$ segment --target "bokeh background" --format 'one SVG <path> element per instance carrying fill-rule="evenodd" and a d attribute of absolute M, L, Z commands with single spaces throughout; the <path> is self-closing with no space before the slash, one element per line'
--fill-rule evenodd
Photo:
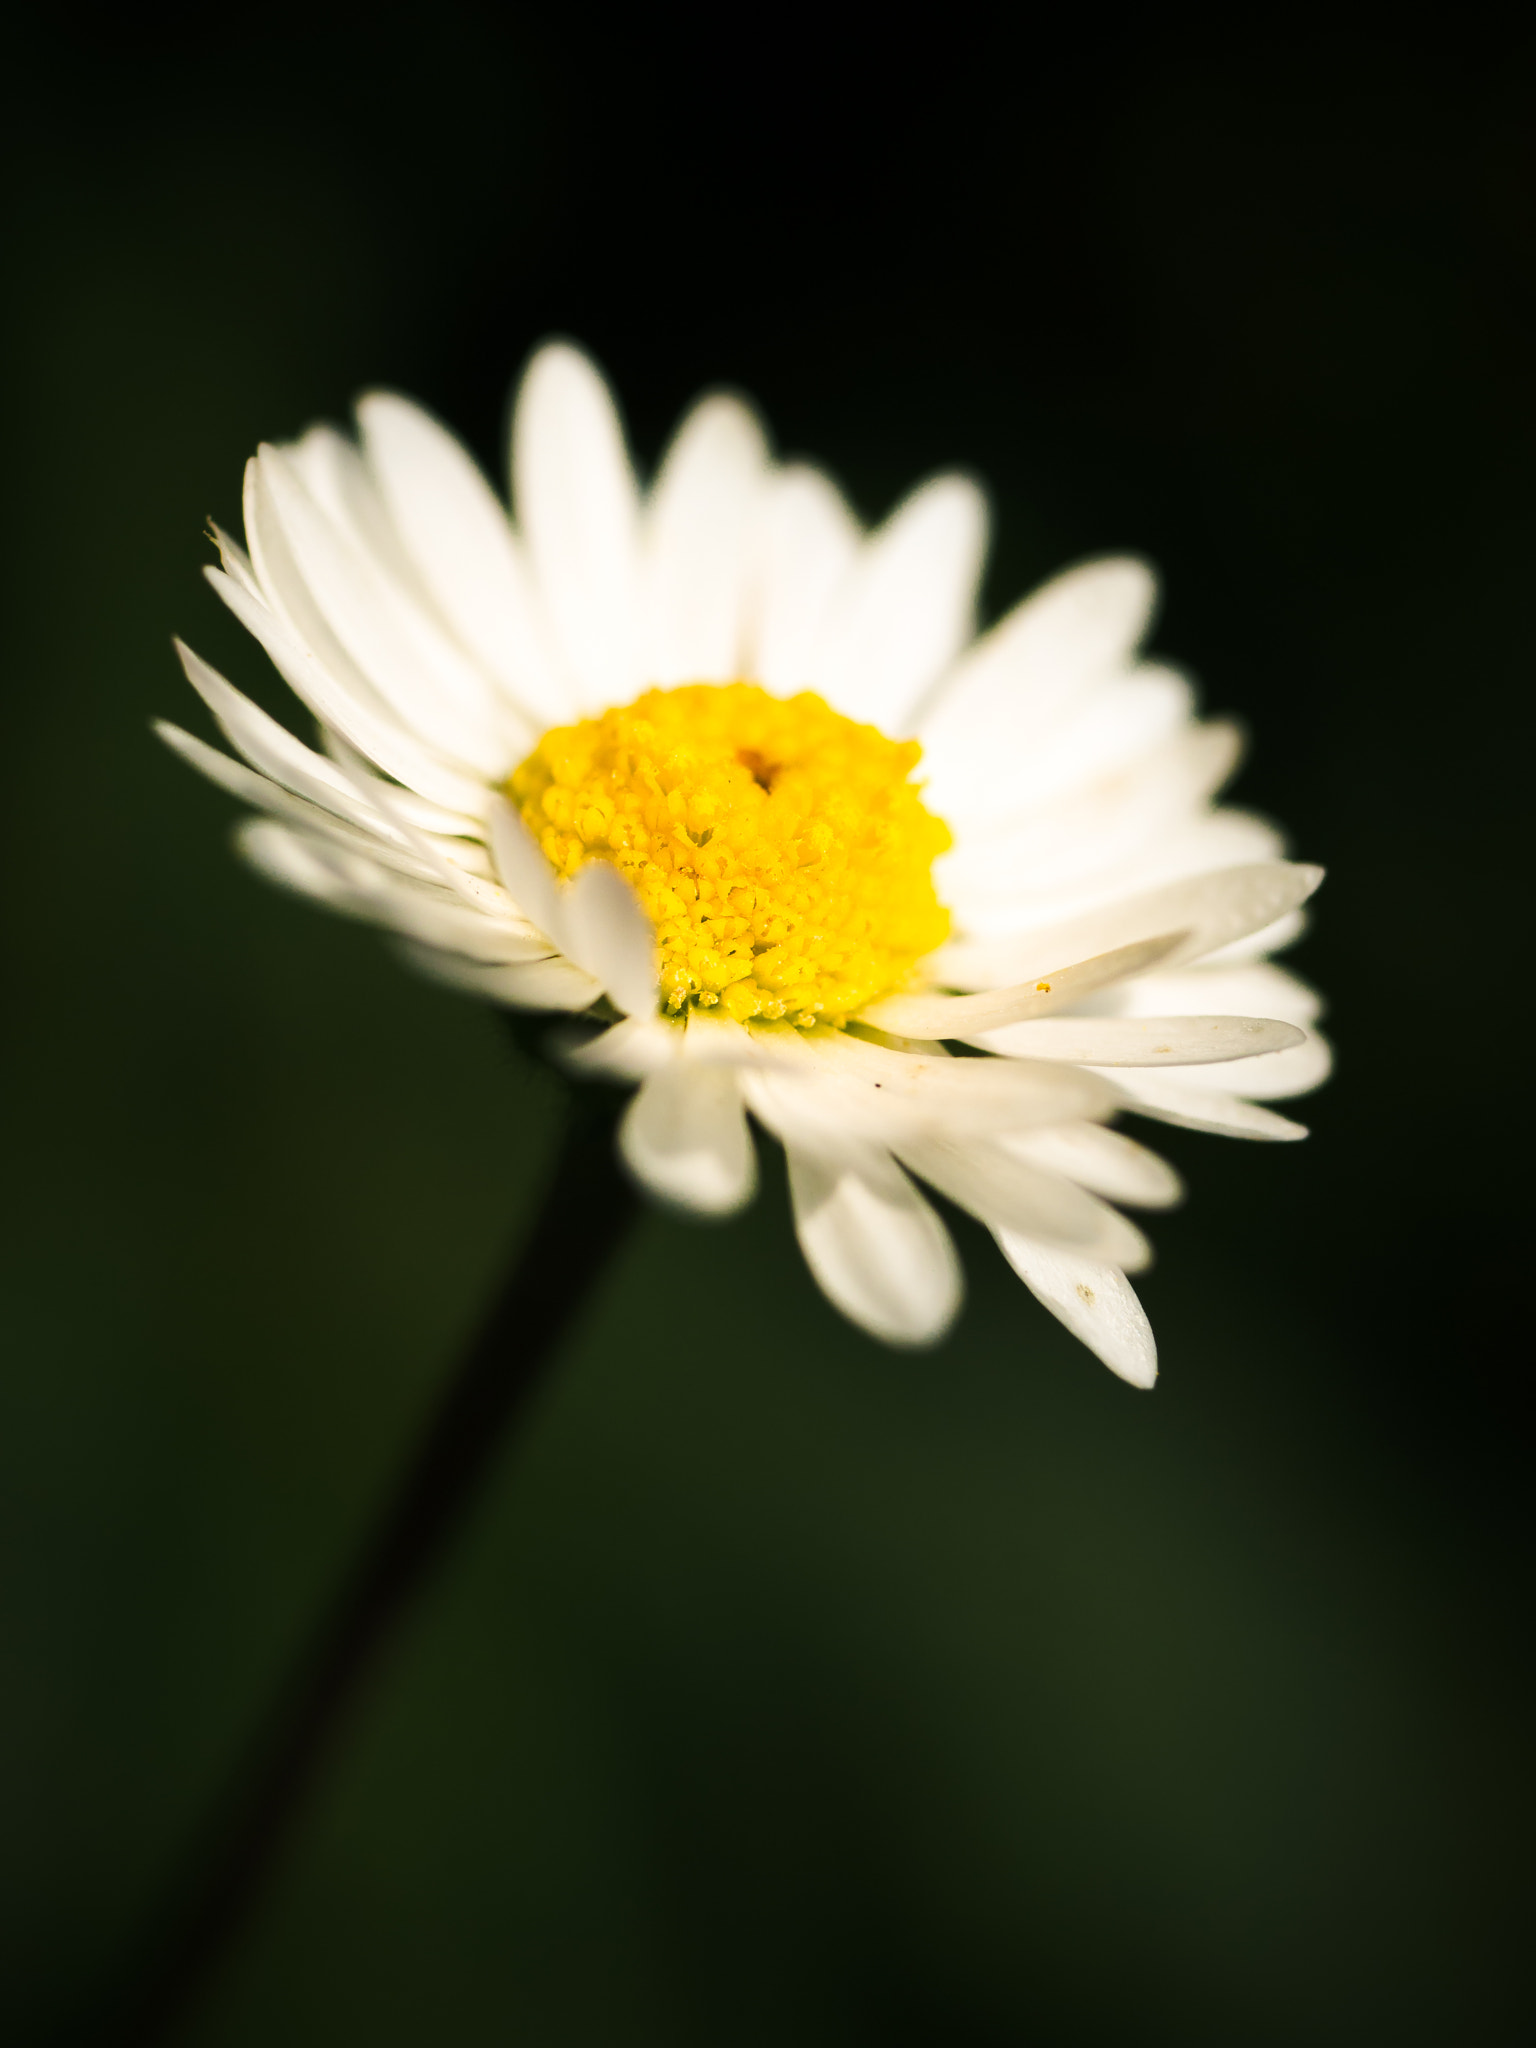
<path fill-rule="evenodd" d="M 988 611 L 1080 554 L 1134 546 L 1169 578 L 1157 644 L 1257 736 L 1237 790 L 1332 871 L 1298 962 L 1329 991 L 1342 1065 L 1292 1149 L 1158 1133 L 1194 1186 L 1145 1285 L 1165 1364 L 1155 1396 L 1123 1388 L 1031 1303 L 978 1231 L 961 1226 L 971 1304 L 942 1351 L 887 1355 L 838 1322 L 799 1267 L 778 1167 L 750 1215 L 706 1234 L 653 1214 L 603 1289 L 335 1769 L 263 1915 L 185 2038 L 206 2048 L 520 2041 L 546 2048 L 1495 2043 L 1521 2038 L 1529 1977 L 1529 1436 L 1523 1437 L 1528 883 L 1536 167 L 1529 44 L 1174 29 L 871 13 L 858 29 L 797 6 L 749 15 L 433 7 L 412 20 L 277 10 L 93 29 L 41 10 L 12 45 L 6 109 L 4 948 L 7 1118 L 0 1366 L 0 1912 L 7 2042 L 82 2039 L 353 1548 L 537 1201 L 555 1126 L 548 1086 L 477 1008 L 407 978 L 376 939 L 266 890 L 229 855 L 230 806 L 152 742 L 152 713 L 201 724 L 169 649 L 172 628 L 273 703 L 262 665 L 200 582 L 205 514 L 235 525 L 243 457 L 384 382 L 425 398 L 499 471 L 510 381 L 543 335 L 579 336 L 617 379 L 645 462 L 698 387 L 724 380 L 759 396 L 785 449 L 817 453 L 873 517 L 925 470 L 958 461 L 989 482 L 998 518 Z"/>

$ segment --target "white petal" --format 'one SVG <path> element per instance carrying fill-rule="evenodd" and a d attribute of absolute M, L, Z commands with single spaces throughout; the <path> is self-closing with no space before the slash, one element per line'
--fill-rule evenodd
<path fill-rule="evenodd" d="M 399 839 L 398 830 L 370 803 L 361 798 L 337 767 L 307 747 L 247 699 L 182 642 L 174 643 L 188 679 L 209 707 L 224 733 L 258 773 L 305 799 L 386 838 Z"/>
<path fill-rule="evenodd" d="M 567 960 L 557 955 L 514 964 L 481 964 L 425 944 L 408 943 L 400 949 L 414 966 L 435 980 L 470 994 L 517 1009 L 573 1013 L 588 1009 L 602 993 L 600 985 Z"/>
<path fill-rule="evenodd" d="M 1253 865 L 1284 857 L 1288 849 L 1282 835 L 1267 822 L 1228 806 L 1180 820 L 1124 860 L 1102 871 L 1037 889 L 1024 871 L 1011 877 L 1016 893 L 1005 895 L 968 891 L 964 912 L 956 916 L 956 927 L 968 940 L 989 946 L 1011 934 L 1068 921 L 1109 908 L 1150 889 L 1230 867 Z M 1231 956 L 1258 957 L 1269 947 L 1278 928 L 1273 925 L 1207 957 L 1213 962 Z"/>
<path fill-rule="evenodd" d="M 647 1015 L 656 1011 L 659 974 L 654 930 L 635 893 L 614 865 L 594 860 L 581 869 L 557 900 L 557 934 L 564 953 L 599 980 L 616 1005 L 630 1014 Z"/>
<path fill-rule="evenodd" d="M 569 720 L 574 703 L 541 636 L 532 583 L 505 510 L 470 455 L 449 431 L 418 406 L 389 393 L 373 393 L 361 400 L 357 410 L 369 461 L 404 548 L 450 627 L 539 728 Z"/>
<path fill-rule="evenodd" d="M 746 1028 L 719 1010 L 698 1009 L 688 1017 L 683 1042 L 684 1056 L 694 1062 L 735 1067 L 762 1064 L 762 1054 Z"/>
<path fill-rule="evenodd" d="M 1118 1070 L 1114 1076 L 1130 1109 L 1175 1125 L 1211 1133 L 1274 1141 L 1298 1140 L 1308 1135 L 1307 1128 L 1241 1097 L 1198 1085 L 1187 1075 L 1168 1076 L 1160 1072 Z"/>
<path fill-rule="evenodd" d="M 1311 1092 L 1329 1077 L 1333 1065 L 1331 1045 L 1322 1034 L 1314 1030 L 1304 1033 L 1301 1042 L 1290 1047 L 1250 1058 L 1218 1071 L 1204 1066 L 1193 1066 L 1180 1074 L 1180 1080 L 1202 1090 L 1235 1091 L 1252 1100 L 1278 1100 Z"/>
<path fill-rule="evenodd" d="M 952 673 L 919 727 L 934 805 L 945 817 L 959 817 L 973 801 L 990 800 L 1045 733 L 1078 699 L 1129 663 L 1150 619 L 1156 593 L 1155 579 L 1144 563 L 1124 558 L 1087 563 L 1066 572 L 1035 592 L 973 646 Z"/>
<path fill-rule="evenodd" d="M 260 602 L 265 603 L 253 566 L 245 550 L 215 522 L 210 519 L 207 528 L 217 547 L 222 567 L 229 576 Z"/>
<path fill-rule="evenodd" d="M 953 1059 L 943 1053 L 913 1054 L 878 1045 L 848 1032 L 825 1030 L 801 1032 L 790 1026 L 753 1027 L 749 1038 L 782 1070 L 783 1082 L 818 1115 L 893 1144 L 906 1135 L 970 1133 L 977 1136 L 1112 1112 L 1117 1092 L 1077 1069 L 1002 1060 Z"/>
<path fill-rule="evenodd" d="M 820 472 L 803 465 L 790 465 L 773 477 L 762 509 L 756 544 L 756 574 L 749 607 L 751 615 L 744 674 L 785 695 L 811 686 L 818 637 L 838 591 L 858 558 L 861 539 L 859 525 L 835 486 Z"/>
<path fill-rule="evenodd" d="M 1195 692 L 1187 677 L 1164 664 L 1145 664 L 1101 681 L 1048 733 L 1024 748 L 997 740 L 984 766 L 978 762 L 963 791 L 933 777 L 929 799 L 963 837 L 976 832 L 1006 833 L 1051 806 L 1064 805 L 1117 776 L 1129 775 L 1150 753 L 1171 745 L 1195 716 Z"/>
<path fill-rule="evenodd" d="M 1270 925 L 1214 951 L 1205 963 L 1211 965 L 1233 965 L 1260 962 L 1295 943 L 1307 929 L 1307 913 L 1299 908 L 1283 916 Z"/>
<path fill-rule="evenodd" d="M 1005 1148 L 1068 1178 L 1114 1202 L 1150 1208 L 1168 1208 L 1182 1199 L 1183 1187 L 1179 1177 L 1165 1161 L 1123 1133 L 1100 1124 L 1077 1122 L 1010 1134 L 1002 1141 Z"/>
<path fill-rule="evenodd" d="M 792 1205 L 798 1238 L 812 1274 L 833 1304 L 858 1325 L 889 1344 L 907 1346 L 934 1344 L 945 1334 L 959 1309 L 963 1284 L 958 1258 L 943 1223 L 887 1152 L 873 1146 L 841 1145 L 785 1137 Z"/>
<path fill-rule="evenodd" d="M 751 1200 L 756 1186 L 756 1156 L 746 1121 L 738 1078 L 730 1068 L 677 1059 L 647 1077 L 625 1116 L 620 1131 L 620 1151 L 636 1177 L 656 1194 L 687 1209 L 710 1215 L 728 1215 Z"/>
<path fill-rule="evenodd" d="M 1182 930 L 1186 936 L 1161 964 L 1167 969 L 1187 964 L 1271 922 L 1306 899 L 1323 879 L 1321 867 L 1274 861 L 1200 874 L 1098 908 L 1063 922 L 993 940 L 954 942 L 934 958 L 932 970 L 957 987 L 980 988 L 1045 976 L 1063 960 L 1082 960 L 1157 935 Z"/>
<path fill-rule="evenodd" d="M 1034 1294 L 1077 1337 L 1123 1379 L 1140 1388 L 1151 1388 L 1157 1377 L 1156 1343 L 1148 1319 L 1124 1274 L 1114 1267 L 1007 1230 L 994 1233 L 1007 1260 Z"/>
<path fill-rule="evenodd" d="M 1005 829 L 965 827 L 934 872 L 942 896 L 961 924 L 969 926 L 979 908 L 1027 894 L 1057 893 L 1134 860 L 1152 842 L 1205 806 L 1232 772 L 1240 752 L 1240 736 L 1230 724 L 1208 723 L 1189 727 L 1130 761 L 1115 764 L 1065 796 L 1038 808 Z"/>
<path fill-rule="evenodd" d="M 858 563 L 840 593 L 815 650 L 810 680 L 840 712 L 895 735 L 909 731 L 919 701 L 969 638 L 986 539 L 986 504 L 975 484 L 959 476 L 941 476 L 920 487 L 867 542 Z"/>
<path fill-rule="evenodd" d="M 1241 1017 L 1130 1018 L 1064 1016 L 1022 1022 L 977 1039 L 985 1049 L 1019 1059 L 1037 1058 L 1106 1067 L 1193 1066 L 1236 1061 L 1300 1045 L 1306 1035 L 1297 1027 L 1278 1020 Z"/>
<path fill-rule="evenodd" d="M 536 927 L 554 936 L 560 921 L 555 873 L 516 810 L 505 797 L 493 797 L 489 812 L 492 851 L 497 871 L 510 897 Z"/>
<path fill-rule="evenodd" d="M 586 356 L 566 344 L 540 349 L 525 374 L 513 420 L 513 458 L 516 510 L 549 619 L 557 635 L 580 710 L 591 711 L 629 700 L 644 680 L 638 665 L 638 493 L 616 409 L 604 381 Z"/>
<path fill-rule="evenodd" d="M 310 427 L 297 441 L 282 445 L 282 452 L 297 471 L 315 503 L 338 525 L 351 526 L 349 480 L 345 473 L 346 457 L 349 452 L 355 457 L 356 453 L 335 428 L 323 424 Z"/>
<path fill-rule="evenodd" d="M 939 993 L 888 996 L 868 1006 L 859 1020 L 906 1037 L 965 1039 L 1078 1003 L 1097 991 L 1149 970 L 1181 950 L 1186 941 L 1183 931 L 1156 934 L 1070 964 L 1038 970 L 1015 985 L 954 998 Z M 947 966 L 952 949 L 941 956 Z"/>
<path fill-rule="evenodd" d="M 420 880 L 439 881 L 438 866 L 418 858 L 396 840 L 384 837 L 388 829 L 383 819 L 367 820 L 361 803 L 357 808 L 363 822 L 353 822 L 331 806 L 322 806 L 299 796 L 167 721 L 156 721 L 153 730 L 189 765 L 237 799 L 330 840 L 350 852 L 373 859 Z"/>
<path fill-rule="evenodd" d="M 485 828 L 481 818 L 449 810 L 399 783 L 382 775 L 366 763 L 366 758 L 335 730 L 324 726 L 319 734 L 327 758 L 354 790 L 362 783 L 369 802 L 382 813 L 387 803 L 390 815 L 406 818 L 421 830 L 456 844 L 456 856 L 475 865 L 477 872 L 490 873 L 490 859 L 484 842 Z M 483 810 L 489 792 L 481 786 L 476 798 Z M 341 759 L 344 752 L 351 766 L 343 771 Z"/>
<path fill-rule="evenodd" d="M 623 1080 L 641 1080 L 680 1059 L 699 1066 L 729 1068 L 764 1067 L 766 1058 L 743 1027 L 728 1017 L 697 1010 L 684 1021 L 655 1014 L 629 1016 L 586 1040 L 563 1049 L 572 1066 Z"/>
<path fill-rule="evenodd" d="M 278 452 L 297 474 L 315 506 L 372 568 L 409 595 L 414 604 L 432 609 L 430 596 L 387 511 L 375 479 L 355 444 L 331 427 L 319 426 L 310 429 L 296 442 L 282 445 Z"/>
<path fill-rule="evenodd" d="M 1121 985 L 1114 993 L 1114 1013 L 1130 1016 L 1158 1014 L 1212 1014 L 1275 1017 L 1305 1028 L 1314 1023 L 1322 1012 L 1319 995 L 1291 971 L 1270 962 L 1226 965 L 1204 964 L 1169 973 L 1156 968 L 1143 978 Z"/>
<path fill-rule="evenodd" d="M 506 773 L 531 747 L 536 736 L 527 719 L 497 695 L 480 672 L 400 586 L 325 516 L 306 490 L 290 458 L 281 450 L 264 446 L 255 463 L 247 517 L 258 573 L 273 604 L 333 668 L 340 649 L 399 719 L 441 751 L 493 778 Z"/>
<path fill-rule="evenodd" d="M 669 1066 L 680 1056 L 678 1041 L 685 1035 L 683 1024 L 657 1016 L 631 1016 L 561 1049 L 567 1063 L 579 1071 L 598 1074 L 621 1081 L 640 1081 Z"/>
<path fill-rule="evenodd" d="M 1331 1074 L 1334 1062 L 1332 1044 L 1322 1033 L 1314 1029 L 1308 1032 L 1304 1046 L 1256 1059 L 1237 1070 L 1231 1077 L 1236 1086 L 1249 1098 L 1259 1100 L 1288 1099 L 1310 1092 L 1324 1083 Z"/>
<path fill-rule="evenodd" d="M 1133 1269 L 1147 1264 L 1150 1254 L 1144 1238 L 1124 1217 L 1073 1183 L 1023 1158 L 1002 1143 L 973 1140 L 960 1144 L 932 1138 L 903 1142 L 897 1153 L 911 1170 L 993 1229 L 1017 1229 L 1051 1242 L 1070 1244 L 1087 1254 Z"/>
<path fill-rule="evenodd" d="M 222 599 L 261 644 L 285 680 L 315 716 L 400 783 L 448 809 L 473 817 L 483 817 L 491 796 L 487 785 L 445 762 L 406 729 L 369 694 L 363 697 L 350 683 L 341 682 L 282 618 L 248 592 L 243 583 L 212 567 L 205 572 Z"/>
<path fill-rule="evenodd" d="M 370 774 L 366 762 L 353 749 L 333 736 L 332 758 L 362 801 L 374 804 L 417 859 L 429 867 L 436 882 L 491 916 L 523 922 L 517 905 L 488 873 L 475 873 L 467 861 L 450 859 L 441 842 L 419 828 L 412 820 L 401 792 L 398 797 L 391 787 Z M 488 868 L 490 862 L 482 860 L 481 867 Z"/>
<path fill-rule="evenodd" d="M 249 820 L 237 830 L 236 843 L 247 859 L 271 880 L 320 901 L 335 911 L 385 926 L 406 937 L 454 951 L 488 964 L 528 961 L 543 956 L 549 941 L 526 925 L 481 914 L 437 888 L 391 871 L 375 860 L 356 855 L 328 839 L 266 819 Z"/>
<path fill-rule="evenodd" d="M 763 433 L 752 413 L 738 399 L 716 394 L 699 403 L 681 425 L 666 456 L 645 513 L 642 672 L 647 682 L 662 685 L 736 680 L 745 673 L 748 552 L 768 459 Z"/>

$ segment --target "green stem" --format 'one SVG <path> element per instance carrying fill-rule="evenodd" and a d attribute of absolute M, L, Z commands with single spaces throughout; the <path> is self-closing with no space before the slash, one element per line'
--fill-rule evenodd
<path fill-rule="evenodd" d="M 526 1419 L 531 1397 L 633 1219 L 637 1198 L 614 1158 L 614 1097 L 593 1084 L 568 1089 L 567 1121 L 556 1172 L 533 1227 L 472 1345 L 428 1423 L 331 1613 L 288 1682 L 263 1741 L 212 1830 L 175 1931 L 154 1966 L 106 2030 L 106 2038 L 141 2048 L 168 2040 L 180 2027 L 249 1924 L 324 1775 L 430 1575 L 440 1566 L 497 1466 L 510 1433 Z"/>

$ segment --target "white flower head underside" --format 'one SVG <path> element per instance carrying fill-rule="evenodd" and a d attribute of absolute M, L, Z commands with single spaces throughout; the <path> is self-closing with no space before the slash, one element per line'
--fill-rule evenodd
<path fill-rule="evenodd" d="M 1188 680 L 1139 654 L 1155 602 L 1154 577 L 1137 559 L 1097 559 L 1058 576 L 977 638 L 974 607 L 988 524 L 982 493 L 960 475 L 929 479 L 868 533 L 823 471 L 774 458 L 756 415 L 734 396 L 706 396 L 682 422 L 649 491 L 640 488 L 609 389 L 582 352 L 556 343 L 534 356 L 514 410 L 511 515 L 458 441 L 413 403 L 383 392 L 360 402 L 356 442 L 326 427 L 258 453 L 246 471 L 244 550 L 222 532 L 212 582 L 318 724 L 318 747 L 301 742 L 184 647 L 180 657 L 234 754 L 162 725 L 170 745 L 258 814 L 240 827 L 241 849 L 272 880 L 396 933 L 417 965 L 452 984 L 516 1008 L 615 1017 L 571 1054 L 583 1069 L 636 1087 L 619 1135 L 628 1168 L 659 1197 L 705 1216 L 738 1210 L 756 1188 L 749 1114 L 785 1146 L 796 1231 L 816 1281 L 848 1318 L 892 1344 L 933 1343 L 956 1316 L 963 1282 L 950 1236 L 919 1182 L 978 1217 L 1031 1291 L 1122 1378 L 1147 1387 L 1157 1373 L 1153 1335 L 1126 1274 L 1147 1262 L 1147 1242 L 1116 1206 L 1164 1207 L 1181 1192 L 1169 1167 L 1109 1121 L 1124 1111 L 1225 1135 L 1285 1141 L 1304 1131 L 1266 1105 L 1315 1087 L 1329 1066 L 1313 993 L 1269 956 L 1293 938 L 1320 870 L 1287 861 L 1272 825 L 1215 801 L 1239 753 L 1231 727 L 1197 718 Z M 934 872 L 953 932 L 907 988 L 870 1003 L 849 1030 L 738 1022 L 715 1010 L 659 1015 L 654 929 L 616 868 L 597 861 L 559 881 L 501 788 L 543 735 L 665 686 L 739 680 L 782 697 L 813 690 L 848 718 L 921 743 L 925 801 L 954 835 Z"/>

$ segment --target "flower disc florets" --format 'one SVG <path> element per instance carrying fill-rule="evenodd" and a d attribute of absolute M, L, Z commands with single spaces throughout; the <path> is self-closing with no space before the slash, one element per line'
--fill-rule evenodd
<path fill-rule="evenodd" d="M 932 861 L 952 843 L 948 827 L 926 809 L 911 776 L 922 751 L 916 741 L 897 742 L 834 711 L 815 693 L 779 700 L 753 684 L 737 683 L 649 690 L 627 707 L 548 732 L 507 783 L 509 794 L 556 872 L 568 878 L 592 858 L 615 863 L 635 890 L 658 932 L 661 1000 L 668 1012 L 719 1004 L 732 1017 L 838 1024 L 905 980 L 915 962 L 946 939 L 949 920 L 933 889 Z"/>

